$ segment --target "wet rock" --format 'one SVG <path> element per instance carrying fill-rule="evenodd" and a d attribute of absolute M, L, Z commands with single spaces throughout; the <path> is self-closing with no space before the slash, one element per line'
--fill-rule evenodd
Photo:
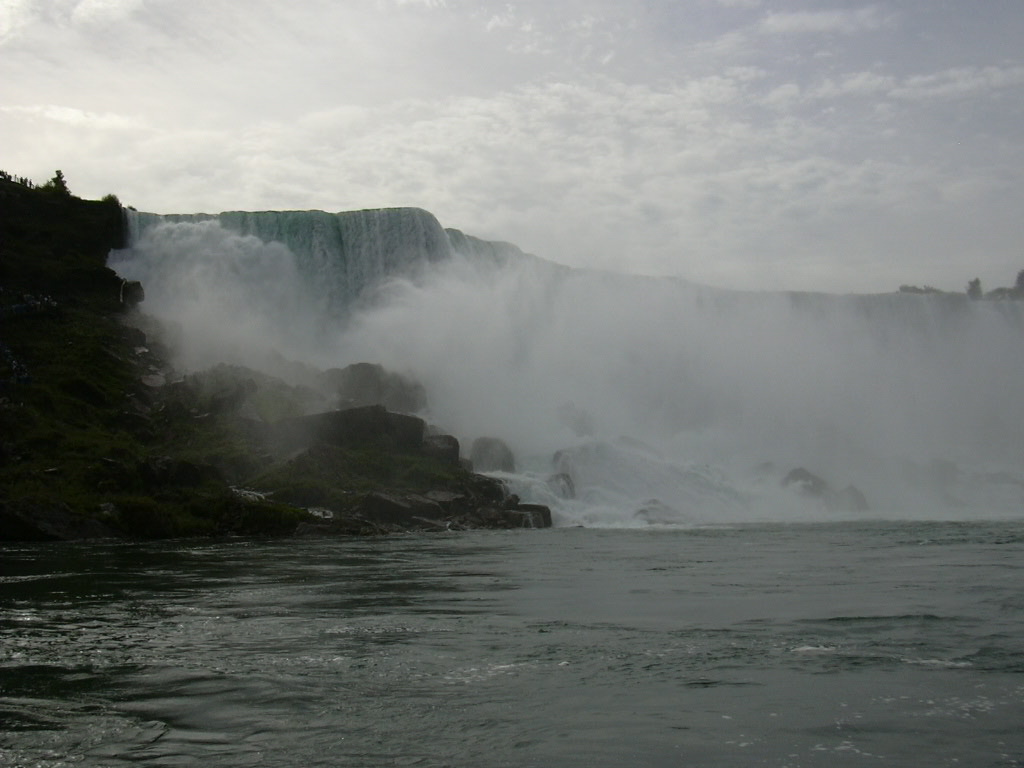
<path fill-rule="evenodd" d="M 342 369 L 331 369 L 323 373 L 321 378 L 327 388 L 336 392 L 338 408 L 351 408 L 372 405 L 381 405 L 392 411 L 407 413 L 419 412 L 426 407 L 426 397 L 424 389 L 419 383 L 399 374 L 388 371 L 381 365 L 369 363 L 357 363 Z"/>
<path fill-rule="evenodd" d="M 393 413 L 379 405 L 375 405 L 285 419 L 277 422 L 268 431 L 270 441 L 278 452 L 286 453 L 301 450 L 319 442 L 337 446 L 357 448 L 372 447 L 391 452 L 420 453 L 424 440 L 425 422 L 420 418 L 404 414 Z"/>
<path fill-rule="evenodd" d="M 683 515 L 677 510 L 657 499 L 650 499 L 634 512 L 633 517 L 650 525 L 667 525 L 678 524 L 686 521 Z"/>
<path fill-rule="evenodd" d="M 550 508 L 544 505 L 537 504 L 521 503 L 515 511 L 522 515 L 523 525 L 520 527 L 537 528 L 548 528 L 553 526 L 552 515 Z"/>
<path fill-rule="evenodd" d="M 782 484 L 783 488 L 792 486 L 799 492 L 804 495 L 818 498 L 823 497 L 828 489 L 828 485 L 825 480 L 802 467 L 791 470 L 783 479 Z"/>
<path fill-rule="evenodd" d="M 470 527 L 476 527 L 498 529 L 542 528 L 551 527 L 551 516 L 550 509 L 542 505 L 524 504 L 512 509 L 506 509 L 495 507 L 480 507 L 469 519 Z"/>
<path fill-rule="evenodd" d="M 500 471 L 505 472 L 515 472 L 516 465 L 514 455 L 508 445 L 502 439 L 490 437 L 479 437 L 472 444 L 470 459 L 475 472 L 483 472 Z"/>
<path fill-rule="evenodd" d="M 783 487 L 790 487 L 796 490 L 803 496 L 820 500 L 826 509 L 837 512 L 859 512 L 866 511 L 870 508 L 866 498 L 862 492 L 851 484 L 841 490 L 834 489 L 823 478 L 801 467 L 794 469 L 787 474 L 782 482 Z"/>
<path fill-rule="evenodd" d="M 460 462 L 460 445 L 458 439 L 451 435 L 436 434 L 425 437 L 422 446 L 422 451 L 424 455 L 448 465 L 459 466 Z"/>
<path fill-rule="evenodd" d="M 119 300 L 121 305 L 126 308 L 132 308 L 143 302 L 145 298 L 145 292 L 141 283 L 137 281 L 132 281 L 122 280 L 119 293 Z"/>
<path fill-rule="evenodd" d="M 416 527 L 417 518 L 439 521 L 444 519 L 445 515 L 443 508 L 436 502 L 427 497 L 414 494 L 398 494 L 375 492 L 367 495 L 358 506 L 356 511 L 358 515 L 378 525 L 391 525 L 406 528 Z"/>
<path fill-rule="evenodd" d="M 207 483 L 225 483 L 221 474 L 215 467 L 172 458 L 167 456 L 150 457 L 139 463 L 137 470 L 139 477 L 147 488 L 174 487 L 196 488 Z"/>
<path fill-rule="evenodd" d="M 0 502 L 0 541 L 50 541 L 113 537 L 117 535 L 114 530 L 98 520 L 76 515 L 65 503 L 24 500 Z"/>

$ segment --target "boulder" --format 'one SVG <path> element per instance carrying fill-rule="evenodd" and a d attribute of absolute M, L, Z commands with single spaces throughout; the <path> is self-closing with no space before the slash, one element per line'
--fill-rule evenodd
<path fill-rule="evenodd" d="M 421 451 L 423 445 L 425 422 L 420 418 L 404 414 L 394 413 L 379 405 L 375 405 L 284 419 L 274 424 L 268 431 L 271 444 L 278 452 L 288 453 L 305 449 L 316 443 L 322 443 L 351 448 L 375 448 L 389 452 L 416 453 Z"/>
<path fill-rule="evenodd" d="M 195 488 L 208 483 L 224 484 L 224 479 L 219 470 L 210 465 L 195 463 L 166 456 L 154 456 L 138 463 L 137 470 L 139 476 L 146 488 L 169 487 L 184 487 Z"/>
<path fill-rule="evenodd" d="M 436 435 L 429 435 L 423 439 L 422 449 L 423 455 L 449 465 L 460 466 L 460 443 L 453 435 Z"/>
<path fill-rule="evenodd" d="M 837 512 L 859 512 L 866 511 L 870 508 L 866 498 L 862 492 L 851 484 L 841 490 L 834 489 L 822 478 L 801 467 L 791 470 L 785 477 L 782 482 L 783 487 L 792 487 L 803 496 L 820 500 L 826 509 Z"/>
<path fill-rule="evenodd" d="M 502 439 L 490 437 L 480 437 L 473 441 L 470 458 L 475 472 L 489 472 L 493 471 L 514 472 L 516 468 L 514 455 L 508 445 Z"/>
<path fill-rule="evenodd" d="M 446 516 L 443 508 L 436 502 L 427 497 L 416 494 L 399 494 L 380 492 L 373 492 L 364 497 L 356 511 L 359 516 L 377 525 L 405 528 L 416 527 L 419 520 L 441 521 Z"/>
<path fill-rule="evenodd" d="M 537 528 L 549 528 L 553 526 L 551 509 L 545 505 L 522 503 L 514 511 L 519 512 L 522 516 L 523 525 L 520 527 Z"/>
<path fill-rule="evenodd" d="M 68 505 L 58 502 L 21 499 L 16 501 L 0 502 L 0 541 L 48 541 L 114 537 L 118 533 L 100 521 L 75 514 Z"/>
<path fill-rule="evenodd" d="M 141 283 L 137 281 L 122 280 L 119 295 L 120 304 L 127 308 L 132 308 L 143 302 L 145 298 L 145 292 Z"/>
<path fill-rule="evenodd" d="M 474 514 L 470 516 L 470 527 L 479 527 L 495 529 L 544 528 L 551 527 L 552 521 L 550 509 L 544 505 L 522 504 L 510 509 L 485 506 L 477 509 Z"/>
<path fill-rule="evenodd" d="M 689 522 L 680 512 L 657 499 L 651 499 L 646 501 L 634 512 L 633 517 L 650 525 L 670 525 Z"/>
<path fill-rule="evenodd" d="M 797 491 L 804 495 L 817 498 L 823 497 L 828 489 L 828 485 L 825 480 L 802 467 L 791 470 L 783 479 L 782 482 L 782 487 L 787 487 L 794 486 Z"/>
<path fill-rule="evenodd" d="M 388 371 L 381 365 L 369 363 L 357 363 L 341 369 L 331 369 L 322 373 L 322 380 L 326 387 L 336 395 L 339 408 L 349 408 L 373 405 L 381 405 L 392 411 L 407 413 L 419 412 L 426 407 L 425 391 L 419 383 L 401 375 Z"/>

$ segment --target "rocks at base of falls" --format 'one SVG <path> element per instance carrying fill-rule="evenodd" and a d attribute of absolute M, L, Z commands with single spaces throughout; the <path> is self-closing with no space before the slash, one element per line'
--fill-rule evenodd
<path fill-rule="evenodd" d="M 381 405 L 371 405 L 284 419 L 267 428 L 265 435 L 267 445 L 277 454 L 292 453 L 283 470 L 268 476 L 267 483 L 281 487 L 295 499 L 327 506 L 328 514 L 317 515 L 322 519 L 300 524 L 297 535 L 323 535 L 353 533 L 387 533 L 412 530 L 437 531 L 485 528 L 496 529 L 544 528 L 552 526 L 551 509 L 542 505 L 521 503 L 517 496 L 509 495 L 502 481 L 468 471 L 461 465 L 459 441 L 453 435 L 427 434 L 427 424 L 418 417 L 390 411 Z M 332 506 L 329 499 L 339 497 L 323 487 L 344 476 L 353 462 L 363 462 L 363 473 L 379 473 L 383 479 L 371 490 L 351 492 Z M 297 487 L 301 482 L 308 486 L 303 493 Z M 402 474 L 415 480 L 399 478 Z"/>
<path fill-rule="evenodd" d="M 20 499 L 0 501 L 0 541 L 56 541 L 82 539 L 108 538 L 117 536 L 117 530 L 98 520 L 78 514 L 63 502 Z"/>
<path fill-rule="evenodd" d="M 405 376 L 387 370 L 377 363 L 355 363 L 342 369 L 332 368 L 320 374 L 320 385 L 336 395 L 338 408 L 350 408 L 368 405 L 382 405 L 391 411 L 403 413 L 417 413 L 424 409 L 427 403 L 425 391 L 421 384 Z"/>
<path fill-rule="evenodd" d="M 862 492 L 853 485 L 849 485 L 841 489 L 836 489 L 821 477 L 802 467 L 798 467 L 790 471 L 781 481 L 782 487 L 794 490 L 803 497 L 819 500 L 827 510 L 838 512 L 861 512 L 866 511 L 870 508 L 866 498 Z"/>
<path fill-rule="evenodd" d="M 290 453 L 317 443 L 358 448 L 372 448 L 390 453 L 419 453 L 423 447 L 426 424 L 418 417 L 389 411 L 382 405 L 368 405 L 359 407 L 283 419 L 269 426 L 266 433 L 268 445 L 278 453 Z"/>
<path fill-rule="evenodd" d="M 463 487 L 460 491 L 434 490 L 423 493 L 375 491 L 362 496 L 353 507 L 341 513 L 331 512 L 329 518 L 322 522 L 300 524 L 295 534 L 301 536 L 330 535 L 340 533 L 383 534 L 410 531 L 459 531 L 475 529 L 525 529 L 548 528 L 552 525 L 550 508 L 542 505 L 521 503 L 513 496 L 501 501 L 496 501 L 495 496 L 504 492 L 497 483 L 491 490 L 479 487 Z"/>
<path fill-rule="evenodd" d="M 516 472 L 516 465 L 514 454 L 506 443 L 499 438 L 489 437 L 479 437 L 472 444 L 470 458 L 474 470 L 480 472 Z"/>

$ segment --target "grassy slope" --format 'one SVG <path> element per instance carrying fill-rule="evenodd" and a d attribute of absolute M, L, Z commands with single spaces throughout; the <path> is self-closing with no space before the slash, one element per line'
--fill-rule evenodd
<path fill-rule="evenodd" d="M 297 509 L 273 504 L 252 504 L 236 498 L 217 473 L 200 471 L 154 474 L 170 456 L 173 470 L 185 457 L 177 444 L 205 440 L 232 443 L 230 436 L 204 425 L 210 434 L 201 435 L 188 416 L 159 408 L 140 379 L 147 371 L 145 358 L 136 353 L 140 333 L 123 322 L 119 277 L 104 266 L 109 249 L 123 244 L 121 209 L 115 200 L 95 202 L 0 181 L 0 353 L 0 504 L 6 512 L 0 538 L 39 537 L 16 524 L 16 518 L 56 519 L 55 536 L 109 533 L 138 536 L 169 536 L 224 532 L 277 533 L 291 530 L 306 515 Z"/>

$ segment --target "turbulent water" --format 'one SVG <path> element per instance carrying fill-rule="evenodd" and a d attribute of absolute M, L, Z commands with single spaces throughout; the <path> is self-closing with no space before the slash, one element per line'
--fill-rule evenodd
<path fill-rule="evenodd" d="M 278 372 L 284 359 L 325 368 L 373 361 L 422 382 L 430 405 L 423 416 L 467 445 L 480 436 L 504 438 L 518 458 L 517 473 L 507 478 L 522 497 L 552 505 L 558 525 L 614 526 L 856 518 L 862 510 L 819 497 L 798 499 L 780 483 L 791 470 L 803 467 L 838 493 L 853 486 L 876 517 L 980 519 L 1019 517 L 1024 513 L 1024 397 L 1024 301 L 969 301 L 965 295 L 734 293 L 679 281 L 571 269 L 442 227 L 429 213 L 414 208 L 329 214 L 315 211 L 176 216 L 132 215 L 132 247 L 111 255 L 111 266 L 146 285 L 145 311 L 166 321 L 176 341 L 176 364 L 185 371 L 226 360 Z M 553 492 L 548 481 L 555 472 L 570 477 L 576 498 Z"/>
<path fill-rule="evenodd" d="M 416 766 L 1024 766 L 1024 458 L 1020 449 L 1024 423 L 1024 301 L 968 301 L 964 296 L 839 296 L 727 292 L 677 281 L 572 270 L 449 230 L 421 210 L 332 214 L 316 212 L 177 217 L 133 216 L 133 246 L 110 256 L 113 268 L 146 286 L 145 310 L 164 321 L 179 373 L 225 360 L 280 371 L 294 362 L 326 368 L 367 360 L 413 376 L 427 388 L 427 418 L 467 444 L 479 435 L 504 438 L 516 453 L 518 468 L 500 475 L 523 498 L 552 505 L 556 528 L 540 531 L 412 535 L 378 539 L 25 545 L 0 549 L 0 765 Z M 801 466 L 837 491 L 851 485 L 867 499 L 869 510 L 830 503 L 828 494 L 800 495 L 779 480 Z"/>
<path fill-rule="evenodd" d="M 72 544 L 6 546 L 0 554 L 0 765 L 21 766 L 516 766 L 1008 766 L 1024 765 L 1024 573 L 1024 523 L 863 522 L 821 525 L 781 524 L 643 531 L 579 529 L 402 536 L 384 539 Z"/>

